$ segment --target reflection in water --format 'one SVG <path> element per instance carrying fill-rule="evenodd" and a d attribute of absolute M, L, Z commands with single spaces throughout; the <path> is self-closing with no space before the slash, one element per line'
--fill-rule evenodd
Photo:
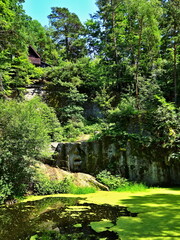
<path fill-rule="evenodd" d="M 136 214 L 132 214 L 124 207 L 106 205 L 86 204 L 79 204 L 79 198 L 65 198 L 48 197 L 41 200 L 13 205 L 14 206 L 0 208 L 0 239 L 5 240 L 21 240 L 30 239 L 34 235 L 34 239 L 73 239 L 83 239 L 93 240 L 105 237 L 104 239 L 118 239 L 117 235 L 107 229 L 101 233 L 97 233 L 90 227 L 90 223 L 100 221 L 103 219 L 109 219 L 114 225 L 118 216 L 136 216 Z M 43 236 L 44 232 L 48 233 L 48 237 L 37 237 L 39 236 Z"/>

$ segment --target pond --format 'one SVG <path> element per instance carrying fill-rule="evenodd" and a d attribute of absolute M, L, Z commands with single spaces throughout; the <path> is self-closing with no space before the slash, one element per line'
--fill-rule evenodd
<path fill-rule="evenodd" d="M 78 239 L 87 240 L 106 239 L 108 240 L 119 239 L 117 234 L 109 229 L 116 224 L 116 220 L 121 216 L 129 216 L 136 217 L 137 213 L 130 213 L 126 207 L 115 206 L 107 205 L 109 204 L 99 205 L 90 203 L 81 203 L 82 198 L 64 197 L 47 197 L 40 200 L 32 201 L 24 203 L 15 204 L 10 206 L 2 206 L 0 209 L 0 239 L 7 240 L 48 240 L 50 239 L 55 240 Z"/>

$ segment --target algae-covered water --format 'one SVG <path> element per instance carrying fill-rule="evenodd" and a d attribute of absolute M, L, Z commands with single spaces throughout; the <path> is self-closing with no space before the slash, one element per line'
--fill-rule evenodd
<path fill-rule="evenodd" d="M 68 197 L 47 197 L 40 200 L 33 201 L 16 204 L 9 206 L 4 206 L 0 208 L 0 240 L 34 240 L 38 239 L 46 240 L 51 239 L 55 240 L 76 239 L 88 240 L 103 239 L 119 239 L 117 233 L 108 230 L 112 227 L 116 225 L 117 218 L 121 216 L 137 216 L 129 212 L 126 207 L 114 206 L 106 204 L 101 205 L 90 203 L 81 203 L 80 198 Z"/>
<path fill-rule="evenodd" d="M 180 240 L 180 188 L 165 189 L 161 188 L 157 188 L 139 192 L 117 192 L 99 191 L 95 193 L 78 196 L 70 194 L 62 194 L 50 196 L 33 196 L 26 199 L 21 203 L 10 206 L 0 206 L 0 240 L 90 240 L 106 240 L 110 239 L 133 240 Z M 128 212 L 126 207 L 128 207 Z"/>

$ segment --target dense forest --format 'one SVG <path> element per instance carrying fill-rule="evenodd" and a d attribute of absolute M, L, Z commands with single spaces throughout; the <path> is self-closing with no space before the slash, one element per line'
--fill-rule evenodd
<path fill-rule="evenodd" d="M 42 149 L 46 149 L 49 143 L 55 141 L 74 141 L 83 134 L 91 134 L 92 138 L 98 138 L 104 135 L 121 135 L 125 138 L 132 138 L 142 144 L 148 146 L 155 144 L 169 150 L 169 158 L 178 161 L 180 155 L 178 151 L 179 143 L 179 124 L 178 120 L 180 100 L 180 1 L 174 0 L 97 0 L 98 11 L 82 24 L 77 15 L 65 8 L 53 7 L 49 16 L 49 27 L 44 27 L 37 21 L 26 15 L 22 5 L 25 0 L 0 0 L 0 192 L 1 200 L 26 193 L 29 182 L 33 175 L 31 167 L 33 158 L 38 159 L 48 154 Z M 32 84 L 42 84 L 47 94 L 42 98 L 36 98 L 25 102 L 24 95 L 27 86 Z M 44 68 L 33 65 L 28 58 L 28 49 L 30 45 L 34 48 L 48 66 Z M 136 127 L 130 128 L 129 123 Z"/>

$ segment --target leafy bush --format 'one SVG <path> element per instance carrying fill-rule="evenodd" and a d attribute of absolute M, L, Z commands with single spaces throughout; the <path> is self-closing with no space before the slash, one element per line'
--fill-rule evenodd
<path fill-rule="evenodd" d="M 79 126 L 77 122 L 69 121 L 68 122 L 63 128 L 63 132 L 62 133 L 63 137 L 63 141 L 75 141 L 77 137 L 81 134 L 81 124 L 79 124 Z"/>
<path fill-rule="evenodd" d="M 97 93 L 96 91 L 96 96 L 94 100 L 95 103 L 96 101 L 102 110 L 104 115 L 106 115 L 108 112 L 108 110 L 112 109 L 112 102 L 114 98 L 114 97 L 109 96 L 107 89 L 105 87 L 104 85 Z"/>
<path fill-rule="evenodd" d="M 156 108 L 158 102 L 156 98 L 154 97 L 155 95 L 162 96 L 162 93 L 159 86 L 157 80 L 156 81 L 155 77 L 147 78 L 139 77 L 139 90 L 140 88 L 139 95 L 139 108 L 141 109 L 148 110 Z"/>
<path fill-rule="evenodd" d="M 176 109 L 173 103 L 169 103 L 163 98 L 156 96 L 159 102 L 159 104 L 156 110 L 152 115 L 151 121 L 153 122 L 153 132 L 156 137 L 163 138 L 162 140 L 163 140 L 165 144 L 170 146 L 171 145 L 178 140 L 180 136 L 179 134 L 180 130 L 179 117 L 180 113 L 179 109 Z"/>
<path fill-rule="evenodd" d="M 76 186 L 73 182 L 73 178 L 71 177 L 64 178 L 63 180 L 51 180 L 40 171 L 36 171 L 36 173 L 33 179 L 33 189 L 34 194 L 39 195 L 45 195 L 61 193 L 83 194 L 93 193 L 96 192 L 96 188 L 92 187 L 82 187 Z"/>
<path fill-rule="evenodd" d="M 142 183 L 130 182 L 126 179 L 121 177 L 122 176 L 116 175 L 112 175 L 109 171 L 105 170 L 101 171 L 96 177 L 98 181 L 106 185 L 111 189 L 109 190 L 114 190 L 120 192 L 126 192 L 124 191 L 133 192 L 144 191 L 149 188 L 148 187 Z"/>
<path fill-rule="evenodd" d="M 138 116 L 139 112 L 140 114 L 139 110 L 136 109 L 135 104 L 136 106 L 136 101 L 134 97 L 128 95 L 124 97 L 123 97 L 118 105 L 115 109 L 109 111 L 109 114 L 108 119 L 109 123 L 115 123 L 116 127 L 117 128 L 122 130 L 126 130 L 130 120 L 137 116 Z"/>
<path fill-rule="evenodd" d="M 35 97 L 29 102 L 26 103 L 32 105 L 32 108 L 36 109 L 37 113 L 38 112 L 42 119 L 44 123 L 45 127 L 48 132 L 49 137 L 50 135 L 51 141 L 57 141 L 60 139 L 61 139 L 62 128 L 59 121 L 57 117 L 54 109 L 43 102 L 41 100 L 39 97 Z"/>
<path fill-rule="evenodd" d="M 38 99 L 34 99 L 28 102 L 19 102 L 11 100 L 9 101 L 0 101 L 0 189 L 1 195 L 4 198 L 2 199 L 11 198 L 15 195 L 21 195 L 25 193 L 29 182 L 33 173 L 30 167 L 32 163 L 32 157 L 36 157 L 40 154 L 41 150 L 49 145 L 50 141 L 50 136 L 52 133 L 52 129 L 51 124 L 57 125 L 54 113 L 49 109 L 45 103 L 43 103 Z"/>
<path fill-rule="evenodd" d="M 96 177 L 98 181 L 106 185 L 111 189 L 109 190 L 114 190 L 120 187 L 123 187 L 129 185 L 129 181 L 128 183 L 127 179 L 120 177 L 122 176 L 116 175 L 112 175 L 109 171 L 105 170 L 103 170 L 103 171 L 99 173 Z"/>
<path fill-rule="evenodd" d="M 12 188 L 13 187 L 11 183 L 5 182 L 1 177 L 0 182 L 0 204 L 3 204 L 7 197 L 8 196 L 12 195 L 11 194 Z"/>
<path fill-rule="evenodd" d="M 72 187 L 72 179 L 68 178 L 64 178 L 63 180 L 51 180 L 49 179 L 45 176 L 41 174 L 37 176 L 36 177 L 34 181 L 34 188 L 33 190 L 35 194 L 40 195 L 45 195 L 61 193 L 69 193 Z"/>

